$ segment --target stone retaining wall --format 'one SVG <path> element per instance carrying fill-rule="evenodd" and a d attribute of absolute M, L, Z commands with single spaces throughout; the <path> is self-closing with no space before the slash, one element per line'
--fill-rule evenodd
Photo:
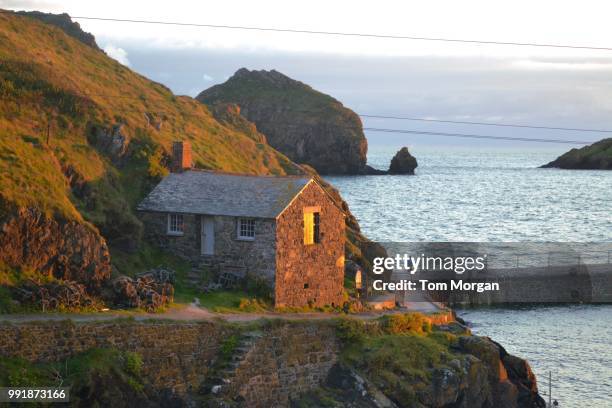
<path fill-rule="evenodd" d="M 32 362 L 50 362 L 59 361 L 93 348 L 115 348 L 141 354 L 143 361 L 143 377 L 157 389 L 170 391 L 180 395 L 198 387 L 205 378 L 227 332 L 221 325 L 206 322 L 198 323 L 152 323 L 118 322 L 73 323 L 65 321 L 61 322 L 14 324 L 4 324 L 0 326 L 0 356 L 11 357 L 20 357 Z"/>
<path fill-rule="evenodd" d="M 256 342 L 237 368 L 229 392 L 234 399 L 238 397 L 245 402 L 244 406 L 256 408 L 279 407 L 288 406 L 291 399 L 315 388 L 325 380 L 328 373 L 338 358 L 339 346 L 334 327 L 328 325 L 303 323 L 299 324 L 284 325 L 266 332 L 262 338 Z"/>
<path fill-rule="evenodd" d="M 32 362 L 50 362 L 59 361 L 93 348 L 114 348 L 139 353 L 143 358 L 142 378 L 158 392 L 168 392 L 191 401 L 200 391 L 200 387 L 213 372 L 211 371 L 224 340 L 230 337 L 232 329 L 221 324 L 209 322 L 98 322 L 78 323 L 64 322 L 0 324 L 0 356 L 23 358 Z M 262 335 L 250 348 L 236 369 L 229 396 L 233 399 L 239 396 L 247 402 L 245 406 L 256 407 L 287 406 L 289 400 L 318 386 L 325 378 L 330 368 L 337 360 L 339 349 L 334 327 L 325 323 L 286 323 L 262 328 Z"/>

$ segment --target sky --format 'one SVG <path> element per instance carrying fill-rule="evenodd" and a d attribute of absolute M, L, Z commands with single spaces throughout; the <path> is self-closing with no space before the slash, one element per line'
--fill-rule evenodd
<path fill-rule="evenodd" d="M 193 96 L 212 85 L 223 82 L 242 66 L 251 69 L 275 69 L 333 96 L 358 113 L 467 121 L 513 123 L 566 127 L 612 129 L 612 51 L 451 43 L 399 39 L 332 36 L 100 21 L 76 19 L 85 30 L 94 34 L 99 45 L 109 55 L 130 68 L 170 87 L 175 93 Z M 369 1 L 312 1 L 304 2 L 272 1 L 114 1 L 28 1 L 0 0 L 0 8 L 52 12 L 66 12 L 73 16 L 113 18 L 356 33 L 605 47 L 612 47 L 611 5 L 604 1 L 429 1 L 425 2 Z M 374 119 L 364 119 L 364 126 L 427 131 L 594 141 L 610 135 L 603 133 L 570 132 Z M 366 132 L 370 145 L 384 144 L 416 146 L 453 144 L 470 147 L 491 143 L 510 148 L 549 148 L 563 151 L 575 146 L 444 138 L 435 136 L 393 135 Z"/>

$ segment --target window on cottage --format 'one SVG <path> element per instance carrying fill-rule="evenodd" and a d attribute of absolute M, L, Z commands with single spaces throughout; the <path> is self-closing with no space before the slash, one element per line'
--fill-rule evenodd
<path fill-rule="evenodd" d="M 239 239 L 248 240 L 253 240 L 255 237 L 255 219 L 248 219 L 242 218 L 238 220 L 237 231 L 237 235 Z"/>
<path fill-rule="evenodd" d="M 183 214 L 169 213 L 168 216 L 168 228 L 167 230 L 168 234 L 178 235 L 182 235 L 184 231 Z"/>
<path fill-rule="evenodd" d="M 316 211 L 304 210 L 304 245 L 310 245 L 320 243 L 320 212 Z"/>

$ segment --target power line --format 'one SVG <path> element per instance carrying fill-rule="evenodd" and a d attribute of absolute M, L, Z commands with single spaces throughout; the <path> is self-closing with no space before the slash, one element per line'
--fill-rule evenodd
<path fill-rule="evenodd" d="M 612 133 L 612 130 L 602 129 L 578 128 L 556 127 L 552 126 L 519 124 L 493 123 L 494 122 L 480 122 L 464 121 L 446 120 L 422 118 L 391 116 L 379 115 L 359 114 L 360 117 L 371 118 L 391 119 L 396 120 L 417 121 L 456 124 L 478 125 L 502 127 L 523 128 L 547 130 L 574 131 L 604 133 Z"/>
<path fill-rule="evenodd" d="M 404 134 L 427 135 L 450 137 L 483 139 L 502 140 L 516 141 L 535 142 L 553 143 L 574 144 L 590 144 L 595 142 L 554 139 L 532 138 L 517 137 L 497 136 L 489 135 L 467 134 L 421 131 L 397 129 L 375 128 L 364 127 L 363 130 L 378 132 Z"/>
<path fill-rule="evenodd" d="M 539 125 L 518 124 L 514 124 L 487 122 L 459 121 L 423 118 L 419 118 L 399 116 L 380 115 L 364 114 L 356 113 L 359 117 L 366 118 L 386 119 L 399 120 L 416 121 L 440 123 L 456 124 L 479 125 L 501 127 L 521 128 L 545 130 L 574 131 L 601 133 L 612 133 L 612 130 L 608 129 L 577 128 L 559 127 Z M 141 100 L 143 102 L 147 101 L 156 102 L 155 100 L 150 100 L 146 97 L 123 95 L 102 94 L 83 92 L 75 95 L 83 97 L 102 97 Z M 315 111 L 301 110 L 296 110 L 296 112 L 315 113 L 320 113 Z M 172 95 L 179 98 L 182 95 Z M 160 96 L 162 100 L 165 98 Z"/>
<path fill-rule="evenodd" d="M 456 133 L 432 132 L 413 130 L 363 127 L 363 131 L 368 131 L 403 134 L 426 135 L 449 137 L 500 140 L 531 142 L 558 143 L 569 144 L 581 144 L 585 145 L 593 143 L 595 141 L 581 141 L 554 139 L 515 137 Z M 471 122 L 449 121 L 393 116 L 375 115 L 365 115 L 358 115 L 364 117 L 394 119 L 417 120 L 454 123 L 479 124 L 498 126 L 506 126 L 545 129 L 568 130 L 580 130 L 596 132 L 598 131 L 593 129 L 562 128 L 522 125 L 498 124 L 479 122 Z M 122 97 L 120 98 L 139 100 L 143 102 L 149 101 L 146 96 L 115 95 L 111 94 L 95 93 L 80 90 L 77 92 L 72 92 L 75 96 L 79 96 L 84 98 L 88 98 L 96 96 L 114 98 Z M 142 111 L 132 107 L 128 108 L 122 107 L 121 110 L 141 113 L 145 114 L 150 113 L 161 115 L 167 115 L 167 113 L 162 111 L 154 112 L 150 111 L 147 107 L 143 107 Z M 192 113 L 179 110 L 179 114 L 185 114 L 190 115 Z M 301 112 L 319 113 L 315 111 L 299 110 Z M 612 132 L 612 131 L 601 130 L 600 132 Z M 339 127 L 354 128 L 340 125 Z M 205 103 L 201 107 L 208 107 Z"/>
<path fill-rule="evenodd" d="M 360 37 L 384 39 L 412 40 L 457 43 L 464 43 L 488 45 L 517 46 L 574 49 L 612 51 L 612 47 L 605 47 L 582 45 L 526 42 L 484 40 L 474 39 L 462 39 L 439 37 L 432 37 L 400 35 L 368 33 L 325 31 L 271 27 L 228 25 L 199 23 L 188 23 L 157 20 L 125 19 L 84 16 L 71 16 L 72 19 L 115 22 L 166 25 L 189 27 L 198 27 L 218 29 L 227 29 L 268 32 L 276 32 L 298 34 L 325 35 L 347 37 Z"/>

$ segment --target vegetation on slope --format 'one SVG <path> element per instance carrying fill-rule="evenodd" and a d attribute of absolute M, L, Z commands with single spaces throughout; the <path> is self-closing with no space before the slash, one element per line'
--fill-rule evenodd
<path fill-rule="evenodd" d="M 3 203 L 42 208 L 48 214 L 59 214 L 70 219 L 81 219 L 83 215 L 103 230 L 123 218 L 125 223 L 139 223 L 132 216 L 133 205 L 150 187 L 146 182 L 159 176 L 159 162 L 167 159 L 172 140 L 182 139 L 191 140 L 196 165 L 203 168 L 257 174 L 284 174 L 296 171 L 289 160 L 265 144 L 258 143 L 245 134 L 215 120 L 207 108 L 188 97 L 174 96 L 170 90 L 139 75 L 95 49 L 84 44 L 57 28 L 31 18 L 2 13 L 0 19 L 0 188 Z M 100 135 L 118 129 L 124 140 L 120 155 L 100 147 Z"/>
<path fill-rule="evenodd" d="M 578 149 L 574 148 L 559 157 L 553 161 L 541 167 L 549 168 L 578 169 L 612 170 L 612 138 L 606 138 L 587 146 Z"/>
<path fill-rule="evenodd" d="M 12 358 L 0 357 L 0 386 L 7 387 L 70 387 L 70 401 L 72 406 L 99 406 L 116 405 L 118 401 L 124 401 L 118 406 L 127 406 L 128 401 L 134 404 L 145 403 L 147 399 L 143 391 L 143 385 L 141 377 L 142 358 L 139 354 L 110 348 L 106 349 L 98 349 L 94 348 L 63 361 L 52 363 L 32 363 L 20 358 Z"/>
<path fill-rule="evenodd" d="M 289 159 L 266 144 L 265 137 L 243 123 L 242 117 L 233 121 L 229 111 L 222 122 L 215 119 L 207 107 L 188 97 L 174 95 L 169 89 L 130 70 L 81 39 L 87 36 L 61 17 L 59 27 L 39 21 L 37 17 L 0 13 L 0 223 L 14 223 L 13 231 L 22 231 L 21 223 L 37 227 L 36 231 L 10 237 L 15 243 L 12 249 L 3 248 L 0 257 L 16 268 L 24 267 L 20 247 L 33 247 L 26 239 L 37 240 L 36 245 L 42 248 L 50 246 L 43 239 L 57 240 L 55 253 L 39 253 L 42 264 L 48 259 L 63 259 L 63 238 L 53 231 L 61 230 L 67 222 L 83 225 L 82 233 L 95 236 L 101 249 L 90 263 L 95 270 L 105 258 L 105 239 L 112 245 L 114 255 L 126 250 L 132 253 L 140 247 L 142 224 L 135 215 L 135 206 L 167 171 L 171 143 L 176 140 L 191 141 L 195 167 L 253 174 L 294 174 L 300 171 Z M 26 221 L 19 211 L 35 209 Z M 46 17 L 49 22 L 57 24 L 56 20 Z"/>

